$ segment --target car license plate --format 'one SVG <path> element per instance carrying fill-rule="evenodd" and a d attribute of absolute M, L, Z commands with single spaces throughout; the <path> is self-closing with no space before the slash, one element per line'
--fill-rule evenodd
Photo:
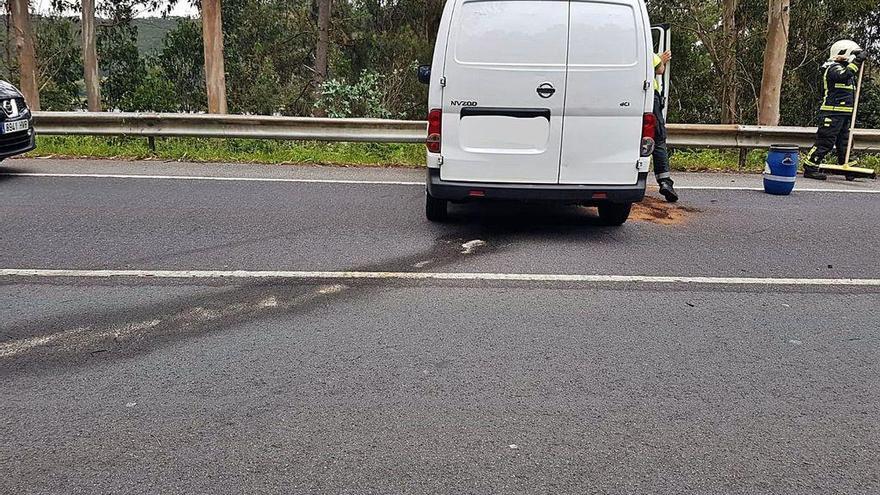
<path fill-rule="evenodd" d="M 20 120 L 18 121 L 5 122 L 3 125 L 2 132 L 6 134 L 17 132 L 29 129 L 29 120 Z"/>

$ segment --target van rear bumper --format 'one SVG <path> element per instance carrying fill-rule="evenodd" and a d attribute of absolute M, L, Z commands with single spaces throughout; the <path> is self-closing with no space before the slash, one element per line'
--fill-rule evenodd
<path fill-rule="evenodd" d="M 533 184 L 458 182 L 440 180 L 440 169 L 428 168 L 427 191 L 433 197 L 453 201 L 464 201 L 478 199 L 517 200 L 582 203 L 598 203 L 602 202 L 623 203 L 639 202 L 644 198 L 648 172 L 639 173 L 637 183 L 632 185 L 614 186 L 587 185 Z M 603 199 L 594 196 L 603 193 L 607 196 Z"/>

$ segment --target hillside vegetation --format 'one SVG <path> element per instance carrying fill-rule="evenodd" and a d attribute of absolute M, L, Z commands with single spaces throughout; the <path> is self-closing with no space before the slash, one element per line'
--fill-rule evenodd
<path fill-rule="evenodd" d="M 222 7 L 227 97 L 231 113 L 310 115 L 318 112 L 337 117 L 381 117 L 424 119 L 426 89 L 415 80 L 416 65 L 430 62 L 444 0 L 366 0 L 334 2 L 329 29 L 329 74 L 316 89 L 317 0 L 222 0 Z M 673 34 L 673 60 L 669 121 L 681 123 L 756 122 L 767 28 L 767 0 L 648 0 L 652 22 L 670 22 Z M 199 19 L 173 18 L 134 18 L 135 7 L 145 2 L 126 0 L 107 4 L 99 13 L 98 44 L 102 99 L 106 110 L 198 112 L 207 110 L 201 25 Z M 852 38 L 880 55 L 880 7 L 876 0 L 850 0 L 846 2 L 793 2 L 782 93 L 781 125 L 814 125 L 816 109 L 823 91 L 819 67 L 828 57 L 829 45 L 841 38 Z M 48 110 L 76 110 L 84 107 L 79 26 L 77 18 L 53 16 L 37 18 L 34 26 L 42 108 Z M 880 128 L 880 87 L 876 62 L 865 81 L 860 126 Z M 17 68 L 4 38 L 0 60 L 0 76 L 17 83 Z"/>

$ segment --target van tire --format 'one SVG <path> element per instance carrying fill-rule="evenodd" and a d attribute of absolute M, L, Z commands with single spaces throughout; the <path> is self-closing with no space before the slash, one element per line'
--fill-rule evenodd
<path fill-rule="evenodd" d="M 428 193 L 426 193 L 426 201 L 425 210 L 427 219 L 432 222 L 445 222 L 448 218 L 448 201 L 443 199 L 439 199 L 432 196 Z"/>
<path fill-rule="evenodd" d="M 627 220 L 630 214 L 632 206 L 632 203 L 603 203 L 598 206 L 599 219 L 601 224 L 607 226 L 619 226 L 624 224 Z"/>

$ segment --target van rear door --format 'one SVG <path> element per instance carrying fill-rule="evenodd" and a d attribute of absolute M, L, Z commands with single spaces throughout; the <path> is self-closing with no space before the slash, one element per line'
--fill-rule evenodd
<path fill-rule="evenodd" d="M 654 49 L 654 53 L 659 54 L 671 49 L 671 33 L 669 24 L 651 26 L 652 40 Z M 669 97 L 671 70 L 672 62 L 668 63 L 665 71 L 662 76 L 655 76 L 660 86 L 664 102 L 669 102 Z M 668 103 L 663 109 L 664 118 L 668 113 Z"/>
<path fill-rule="evenodd" d="M 560 171 L 560 184 L 635 185 L 638 179 L 637 163 L 640 157 L 639 147 L 647 98 L 651 97 L 650 89 L 645 89 L 646 81 L 651 81 L 648 31 L 642 6 L 637 0 L 611 0 L 595 1 L 571 0 L 569 56 L 564 132 Z"/>
<path fill-rule="evenodd" d="M 558 183 L 564 99 L 566 94 L 566 66 L 569 0 L 466 0 L 455 7 L 443 74 L 445 80 L 442 108 L 442 180 L 505 183 L 553 184 Z"/>

